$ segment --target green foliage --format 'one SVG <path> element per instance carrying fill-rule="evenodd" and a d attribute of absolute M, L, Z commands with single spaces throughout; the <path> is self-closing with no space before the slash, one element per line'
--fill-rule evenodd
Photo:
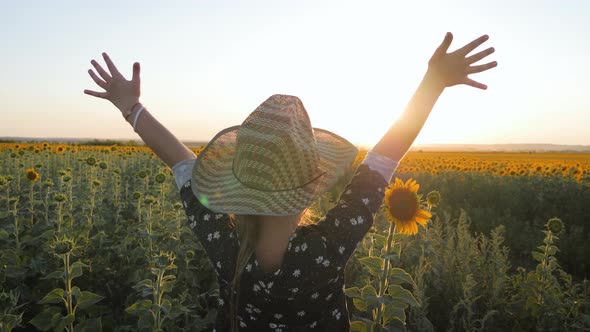
<path fill-rule="evenodd" d="M 458 331 L 535 330 L 557 330 L 576 331 L 590 328 L 588 317 L 590 309 L 590 289 L 587 281 L 575 283 L 570 275 L 562 271 L 554 255 L 559 251 L 555 242 L 557 238 L 548 229 L 544 231 L 545 237 L 543 244 L 533 251 L 533 257 L 539 263 L 531 272 L 520 266 L 515 275 L 508 261 L 508 248 L 504 246 L 504 226 L 499 226 L 492 231 L 489 237 L 482 234 L 474 234 L 470 229 L 471 220 L 463 209 L 458 219 L 451 219 L 450 214 L 443 212 L 444 220 L 437 216 L 426 229 L 413 238 L 408 238 L 403 244 L 400 266 L 410 272 L 416 282 L 415 297 L 423 306 L 410 309 L 408 320 L 409 329 L 420 331 L 447 330 Z"/>
<path fill-rule="evenodd" d="M 489 234 L 497 226 L 504 225 L 506 246 L 510 248 L 509 259 L 512 264 L 531 269 L 536 265 L 530 258 L 531 252 L 544 238 L 537 230 L 542 229 L 549 219 L 557 216 L 567 224 L 560 236 L 562 240 L 560 251 L 556 256 L 566 270 L 579 280 L 590 277 L 590 228 L 588 222 L 590 211 L 590 185 L 577 183 L 573 178 L 564 177 L 560 174 L 550 177 L 534 175 L 524 176 L 499 176 L 490 174 L 455 172 L 443 172 L 438 175 L 411 172 L 395 174 L 402 179 L 413 178 L 421 185 L 421 190 L 425 191 L 438 190 L 443 198 L 438 206 L 438 211 L 446 211 L 454 218 L 459 218 L 461 209 L 468 211 L 472 221 L 470 227 L 473 232 Z"/>
<path fill-rule="evenodd" d="M 394 225 L 389 223 L 388 238 L 378 234 L 372 234 L 372 238 L 376 238 L 369 246 L 368 251 L 361 250 L 356 252 L 356 258 L 369 276 L 354 282 L 355 286 L 345 289 L 345 293 L 352 301 L 357 313 L 352 315 L 352 329 L 362 331 L 405 331 L 406 311 L 409 307 L 420 307 L 419 303 L 411 292 L 402 286 L 403 284 L 416 285 L 409 273 L 399 268 L 389 268 L 399 256 L 399 247 L 394 244 Z M 382 256 L 372 256 L 372 252 L 380 252 Z M 377 284 L 378 289 L 372 285 Z"/>
<path fill-rule="evenodd" d="M 140 329 L 145 329 L 162 330 L 166 319 L 172 320 L 190 312 L 188 308 L 177 303 L 172 303 L 173 299 L 166 294 L 171 293 L 176 279 L 176 275 L 165 275 L 169 271 L 178 268 L 174 263 L 175 257 L 172 252 L 161 252 L 152 256 L 152 262 L 150 271 L 153 275 L 153 279 L 145 279 L 137 283 L 133 288 L 140 293 L 142 298 L 150 297 L 150 299 L 139 300 L 124 310 L 129 314 L 139 316 L 138 325 Z M 173 326 L 168 326 L 169 329 L 173 329 Z"/>
<path fill-rule="evenodd" d="M 554 256 L 559 250 L 555 243 L 559 238 L 552 231 L 556 226 L 552 223 L 555 219 L 551 219 L 545 226 L 543 244 L 539 246 L 532 253 L 533 259 L 539 263 L 532 272 L 519 267 L 517 275 L 512 280 L 512 290 L 510 300 L 510 307 L 518 316 L 519 325 L 524 329 L 549 330 L 557 330 L 562 329 L 572 331 L 590 328 L 589 312 L 590 302 L 590 291 L 586 279 L 582 285 L 574 283 L 571 276 L 562 269 Z"/>
<path fill-rule="evenodd" d="M 136 302 L 148 299 L 156 304 L 152 309 L 160 314 L 159 324 L 165 330 L 204 329 L 213 325 L 218 302 L 216 276 L 200 245 L 184 220 L 184 212 L 173 204 L 179 201 L 173 178 L 166 177 L 163 182 L 149 182 L 148 174 L 163 174 L 167 172 L 161 161 L 144 152 L 127 153 L 121 146 L 106 155 L 95 150 L 72 152 L 71 148 L 60 154 L 35 154 L 29 150 L 14 154 L 26 166 L 42 163 L 43 167 L 38 170 L 43 180 L 52 180 L 53 186 L 36 185 L 32 191 L 24 176 L 25 166 L 19 167 L 8 151 L 0 151 L 0 175 L 2 179 L 0 191 L 0 282 L 8 294 L 19 294 L 10 305 L 0 307 L 0 331 L 7 331 L 20 327 L 26 330 L 46 330 L 127 331 L 136 329 L 140 321 L 151 329 L 157 325 L 157 321 L 142 319 L 125 310 Z M 152 257 L 161 251 L 174 253 L 176 267 L 159 277 L 152 274 L 158 267 Z M 154 301 L 153 295 L 143 298 L 144 290 L 133 288 L 144 279 L 158 280 L 160 297 Z M 133 192 L 150 199 L 150 207 L 144 206 L 143 199 L 132 199 Z M 147 177 L 139 179 L 134 175 L 143 170 Z M 69 262 L 64 262 L 63 255 L 77 258 Z M 71 284 L 68 292 L 68 279 Z"/>
<path fill-rule="evenodd" d="M 8 293 L 1 289 L 0 296 L 0 331 L 10 331 L 15 328 L 21 326 L 23 312 L 20 312 L 23 305 L 18 305 L 20 295 L 17 291 L 11 290 Z"/>
<path fill-rule="evenodd" d="M 150 153 L 108 144 L 94 149 L 70 148 L 60 154 L 24 149 L 0 151 L 0 331 L 23 330 L 129 331 L 134 330 L 190 331 L 211 329 L 217 315 L 219 293 L 215 273 L 201 246 L 187 224 L 173 179 L 164 165 Z M 588 214 L 589 188 L 564 178 L 543 179 L 534 177 L 504 178 L 481 174 L 442 173 L 436 177 L 425 173 L 395 174 L 404 179 L 415 178 L 425 193 L 436 189 L 440 196 L 431 198 L 437 205 L 433 220 L 415 236 L 400 236 L 392 233 L 382 212 L 376 215 L 374 225 L 352 257 L 344 272 L 352 331 L 460 331 L 555 330 L 574 331 L 590 329 L 590 284 L 583 279 L 590 273 Z M 353 166 L 330 191 L 312 205 L 317 220 L 331 208 L 352 175 Z M 24 176 L 25 170 L 39 164 L 41 180 L 33 186 Z M 545 223 L 557 215 L 565 224 L 554 221 L 541 233 Z"/>

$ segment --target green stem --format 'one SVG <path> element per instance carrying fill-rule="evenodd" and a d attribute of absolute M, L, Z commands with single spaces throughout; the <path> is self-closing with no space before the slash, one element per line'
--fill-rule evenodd
<path fill-rule="evenodd" d="M 64 272 L 65 278 L 64 280 L 66 289 L 67 297 L 66 309 L 67 309 L 69 315 L 74 315 L 73 309 L 72 286 L 72 279 L 70 273 L 69 274 L 70 268 L 70 253 L 65 254 L 63 259 L 64 261 Z M 73 326 L 73 321 L 69 327 L 69 331 L 74 331 Z"/>
<path fill-rule="evenodd" d="M 90 225 L 91 225 L 93 216 L 93 212 L 95 204 L 95 198 L 96 190 L 93 188 L 91 188 L 91 198 L 89 215 L 87 220 L 87 224 Z"/>
<path fill-rule="evenodd" d="M 94 166 L 90 166 L 89 175 L 89 186 L 92 191 L 93 186 L 94 174 Z"/>
<path fill-rule="evenodd" d="M 153 251 L 152 239 L 151 234 L 152 236 L 152 204 L 148 204 L 148 209 L 146 219 L 146 226 L 148 237 L 149 254 L 152 255 Z"/>
<path fill-rule="evenodd" d="M 62 221 L 63 223 L 62 212 L 63 202 L 58 202 L 58 209 L 57 213 L 58 219 L 58 228 L 57 230 L 59 234 L 61 230 Z"/>
<path fill-rule="evenodd" d="M 161 322 L 160 318 L 161 314 L 161 310 L 159 309 L 161 305 L 161 301 L 163 293 L 161 289 L 162 289 L 161 284 L 165 270 L 166 269 L 159 269 L 159 272 L 157 276 L 156 285 L 156 291 L 154 294 L 154 301 L 157 305 L 158 310 L 156 313 L 156 328 L 159 329 L 161 328 Z"/>
<path fill-rule="evenodd" d="M 20 252 L 20 245 L 19 230 L 20 226 L 19 225 L 19 221 L 17 216 L 16 201 L 15 203 L 14 210 L 12 211 L 14 219 L 14 233 L 16 241 L 16 246 L 17 252 L 21 253 Z"/>
<path fill-rule="evenodd" d="M 20 167 L 18 167 L 19 163 L 15 157 L 15 162 L 14 169 L 17 170 L 17 173 L 15 177 L 16 181 L 16 184 L 17 192 L 21 190 L 21 180 L 20 171 Z"/>
<path fill-rule="evenodd" d="M 380 279 L 380 283 L 378 293 L 379 297 L 383 296 L 388 285 L 388 277 L 390 265 L 389 264 L 389 259 L 385 259 L 384 264 L 384 268 Z M 395 231 L 395 223 L 390 223 L 390 227 L 385 250 L 387 255 L 391 254 L 391 250 L 394 246 L 393 238 Z M 376 320 L 377 325 L 377 329 L 379 332 L 382 331 L 381 319 L 385 308 L 383 304 L 378 308 Z"/>
<path fill-rule="evenodd" d="M 545 281 L 545 276 L 549 274 L 548 267 L 548 265 L 549 249 L 552 238 L 552 234 L 549 230 L 549 234 L 547 234 L 544 240 L 545 246 L 543 254 L 543 259 L 541 262 L 542 269 L 543 273 L 539 278 L 542 283 Z"/>
<path fill-rule="evenodd" d="M 164 219 L 164 210 L 165 198 L 164 187 L 164 183 L 162 183 L 161 186 L 160 190 L 161 204 L 160 208 L 161 212 L 161 220 L 163 223 Z"/>
<path fill-rule="evenodd" d="M 72 181 L 71 179 L 68 183 L 68 187 L 69 211 L 71 215 L 73 211 L 73 194 L 72 185 Z"/>
<path fill-rule="evenodd" d="M 178 210 L 176 214 L 177 216 L 177 224 L 176 222 L 177 230 L 177 240 L 180 241 L 181 235 L 181 212 L 179 211 Z"/>
<path fill-rule="evenodd" d="M 7 196 L 6 201 L 8 211 L 10 211 L 10 190 L 9 185 L 8 183 L 6 190 L 6 191 Z"/>
<path fill-rule="evenodd" d="M 30 224 L 31 228 L 33 226 L 34 216 L 34 182 L 31 181 L 30 191 L 29 192 L 30 210 Z"/>
<path fill-rule="evenodd" d="M 116 176 L 114 180 L 114 189 L 115 187 L 114 194 L 114 204 L 116 208 L 115 223 L 116 224 L 120 223 L 119 222 L 119 218 L 121 210 L 121 208 L 119 200 L 120 190 L 120 186 L 119 181 L 120 183 L 120 177 Z"/>
<path fill-rule="evenodd" d="M 44 216 L 46 225 L 49 224 L 49 217 L 48 219 L 49 211 L 49 193 L 50 191 L 49 186 L 46 190 L 46 193 L 44 201 L 45 213 L 45 215 Z"/>

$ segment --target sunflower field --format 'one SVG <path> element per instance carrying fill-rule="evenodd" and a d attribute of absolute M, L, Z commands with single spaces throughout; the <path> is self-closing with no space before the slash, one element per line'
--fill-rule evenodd
<path fill-rule="evenodd" d="M 373 226 L 345 268 L 346 291 L 352 330 L 362 331 L 590 331 L 590 209 L 590 154 L 421 152 L 408 152 L 397 170 Z M 171 172 L 148 148 L 142 146 L 35 143 L 0 143 L 0 331 L 201 331 L 212 327 L 217 313 L 219 295 L 216 276 L 206 255 L 188 225 Z M 361 150 L 352 168 L 331 191 L 318 199 L 312 206 L 317 220 L 334 204 L 366 152 Z M 191 147 L 198 154 L 202 147 Z"/>

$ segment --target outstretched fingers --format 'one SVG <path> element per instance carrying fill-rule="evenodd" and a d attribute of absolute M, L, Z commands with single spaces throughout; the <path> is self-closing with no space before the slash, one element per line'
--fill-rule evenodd
<path fill-rule="evenodd" d="M 89 95 L 105 99 L 108 99 L 108 92 L 98 92 L 90 90 L 84 90 L 84 93 Z"/>
<path fill-rule="evenodd" d="M 98 63 L 95 59 L 91 60 L 91 63 L 94 67 L 98 73 L 102 78 L 105 82 L 109 82 L 112 78 Z"/>
<path fill-rule="evenodd" d="M 492 47 L 489 48 L 466 58 L 467 65 L 468 64 L 472 64 L 483 59 L 484 58 L 494 53 L 495 49 Z"/>
<path fill-rule="evenodd" d="M 106 64 L 113 77 L 123 77 L 121 73 L 118 70 L 106 52 L 103 52 L 102 54 Z"/>
<path fill-rule="evenodd" d="M 96 84 L 106 90 L 107 90 L 107 83 L 99 78 L 90 68 L 88 71 L 89 74 Z"/>
<path fill-rule="evenodd" d="M 467 74 L 470 74 L 482 72 L 488 70 L 497 66 L 497 62 L 495 61 L 481 65 L 471 66 L 469 66 L 467 70 Z"/>
<path fill-rule="evenodd" d="M 489 35 L 483 35 L 478 38 L 467 44 L 461 48 L 455 51 L 456 52 L 463 55 L 466 55 L 482 44 L 489 39 Z"/>
<path fill-rule="evenodd" d="M 466 77 L 462 83 L 470 86 L 484 90 L 488 89 L 487 88 L 487 85 L 481 83 Z"/>

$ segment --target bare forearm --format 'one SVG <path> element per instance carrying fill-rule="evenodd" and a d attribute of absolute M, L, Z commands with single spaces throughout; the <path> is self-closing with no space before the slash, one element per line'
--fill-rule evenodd
<path fill-rule="evenodd" d="M 494 48 L 492 47 L 472 55 L 470 53 L 489 38 L 486 34 L 452 52 L 447 52 L 453 38 L 452 34 L 448 31 L 443 41 L 430 58 L 427 72 L 403 113 L 378 143 L 373 147 L 374 151 L 393 160 L 400 161 L 409 149 L 422 128 L 435 103 L 444 89 L 455 85 L 462 84 L 485 90 L 487 86 L 468 77 L 468 75 L 485 71 L 498 66 L 496 61 L 480 65 L 473 65 L 494 52 Z"/>
<path fill-rule="evenodd" d="M 83 90 L 86 94 L 111 101 L 121 112 L 127 121 L 132 125 L 136 119 L 135 130 L 146 144 L 160 158 L 170 167 L 185 159 L 196 158 L 195 154 L 182 143 L 145 109 L 141 110 L 143 106 L 139 103 L 140 91 L 140 66 L 138 62 L 134 63 L 133 68 L 133 75 L 131 80 L 126 80 L 106 53 L 102 53 L 103 57 L 108 67 L 108 72 L 97 62 L 93 59 L 91 63 L 97 71 L 98 75 L 93 71 L 89 70 L 89 74 L 96 84 L 105 90 L 104 92 L 89 90 Z"/>
<path fill-rule="evenodd" d="M 157 156 L 164 161 L 164 163 L 170 167 L 172 167 L 182 160 L 194 158 L 197 156 L 181 142 L 165 127 L 145 109 L 140 115 L 137 121 L 136 127 L 136 131 L 146 145 L 150 147 Z M 133 115 L 129 117 L 128 122 L 132 124 L 134 117 Z"/>
<path fill-rule="evenodd" d="M 420 84 L 401 115 L 380 140 L 373 148 L 374 151 L 393 160 L 400 161 L 409 149 L 422 128 L 425 122 L 439 97 L 444 90 L 444 86 L 438 82 L 427 72 Z"/>

